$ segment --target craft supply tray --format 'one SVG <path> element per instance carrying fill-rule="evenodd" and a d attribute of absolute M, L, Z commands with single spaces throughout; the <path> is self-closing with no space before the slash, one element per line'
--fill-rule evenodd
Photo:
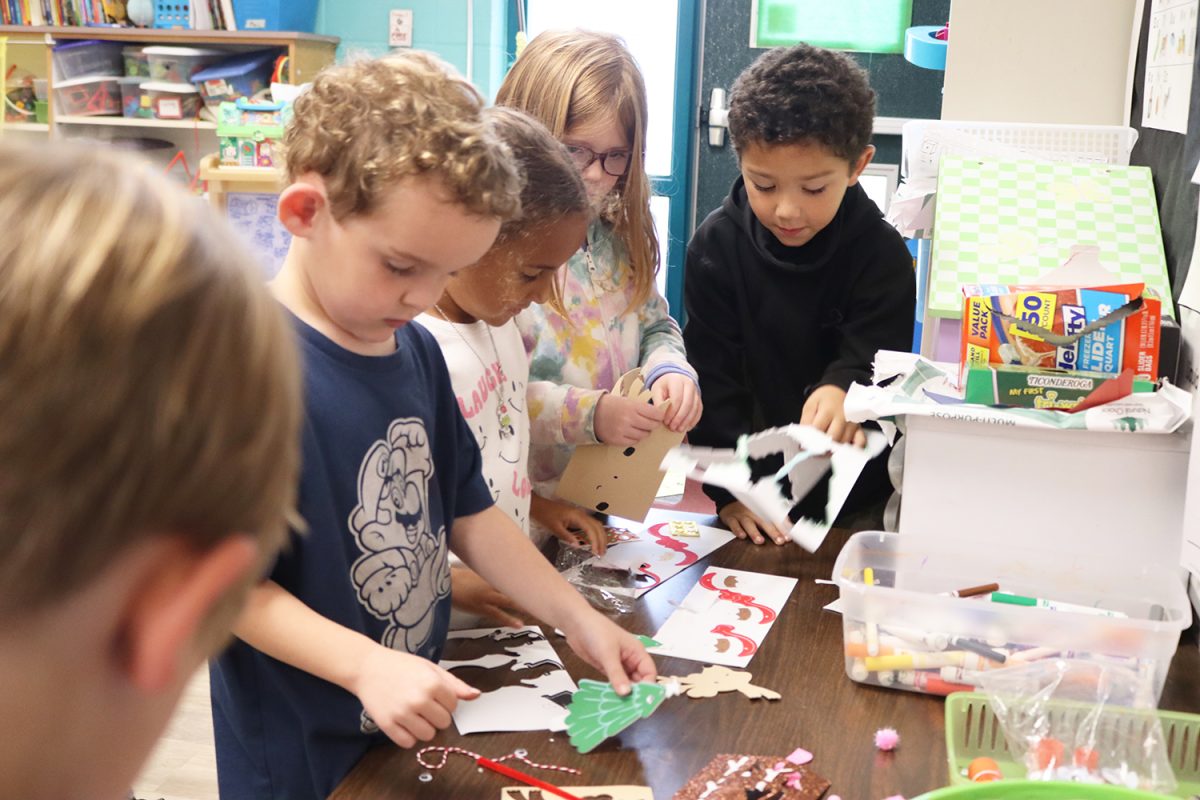
<path fill-rule="evenodd" d="M 832 577 L 839 587 L 847 675 L 858 682 L 942 695 L 978 687 L 979 672 L 1002 665 L 981 652 L 1006 655 L 1010 665 L 1043 649 L 1044 657 L 1064 656 L 1129 666 L 1146 676 L 1157 700 L 1182 631 L 1190 623 L 1190 609 L 1179 570 L 1140 563 L 1136 555 L 1136 532 L 1130 532 L 1129 550 L 1111 553 L 1063 548 L 1034 549 L 910 534 L 859 532 L 850 538 L 835 563 Z M 1124 617 L 1003 604 L 981 597 L 950 597 L 956 589 L 997 582 L 1003 592 L 1121 613 Z M 1061 531 L 1046 530 L 1047 542 L 1062 541 Z M 1003 513 L 995 505 L 979 513 Z M 869 567 L 874 584 L 863 583 Z"/>

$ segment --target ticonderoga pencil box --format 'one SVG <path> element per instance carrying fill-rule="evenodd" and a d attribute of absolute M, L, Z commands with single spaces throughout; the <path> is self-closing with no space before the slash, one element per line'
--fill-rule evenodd
<path fill-rule="evenodd" d="M 968 366 L 965 377 L 964 398 L 966 402 L 986 405 L 1055 410 L 1072 410 L 1103 384 L 1119 377 L 1110 374 L 1007 365 Z M 1133 382 L 1133 392 L 1154 392 L 1154 382 L 1136 378 Z"/>

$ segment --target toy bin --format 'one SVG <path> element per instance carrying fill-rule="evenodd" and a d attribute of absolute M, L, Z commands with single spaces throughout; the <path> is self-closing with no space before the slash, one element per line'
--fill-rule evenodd
<path fill-rule="evenodd" d="M 857 682 L 941 695 L 978 688 L 980 672 L 1000 666 L 1059 656 L 1126 665 L 1139 670 L 1158 699 L 1181 632 L 1190 622 L 1190 609 L 1178 568 L 1151 565 L 1129 556 L 1129 551 L 1047 546 L 1043 548 L 1014 546 L 998 538 L 992 547 L 976 541 L 914 533 L 859 532 L 850 538 L 838 557 L 832 575 L 840 590 L 844 632 L 845 670 Z M 1049 600 L 1056 608 L 995 602 L 999 598 L 951 596 L 951 591 L 996 582 L 1009 601 Z M 1046 531 L 1048 543 L 1056 532 Z"/>
<path fill-rule="evenodd" d="M 149 58 L 145 52 L 145 46 L 125 46 L 122 50 L 124 73 L 127 77 L 150 77 Z"/>
<path fill-rule="evenodd" d="M 57 105 L 57 113 L 61 115 L 121 115 L 121 91 L 118 78 L 114 76 L 90 76 L 55 83 L 53 88 Z"/>
<path fill-rule="evenodd" d="M 194 74 L 219 61 L 227 54 L 222 51 L 206 48 L 199 48 L 164 46 L 151 46 L 143 49 L 148 61 L 150 79 L 156 81 L 174 83 L 185 83 L 190 82 Z"/>
<path fill-rule="evenodd" d="M 92 40 L 56 44 L 51 51 L 58 80 L 67 81 L 86 76 L 117 76 L 123 74 L 122 45 L 118 42 L 111 42 Z"/>
<path fill-rule="evenodd" d="M 231 102 L 243 97 L 249 98 L 268 87 L 277 54 L 276 50 L 265 50 L 235 56 L 196 73 L 192 77 L 192 81 L 200 91 L 205 103 L 215 114 L 221 102 Z"/>
<path fill-rule="evenodd" d="M 121 94 L 122 116 L 132 118 L 148 116 L 148 112 L 143 114 L 143 106 L 141 101 L 143 93 L 142 85 L 147 82 L 147 78 L 138 76 L 118 78 Z"/>
<path fill-rule="evenodd" d="M 202 102 L 195 86 L 189 83 L 178 83 L 149 81 L 142 84 L 140 88 L 143 96 L 142 103 L 144 107 L 149 109 L 149 116 L 158 119 L 168 120 L 191 119 L 197 117 L 202 107 Z"/>
<path fill-rule="evenodd" d="M 1003 779 L 986 785 L 997 786 L 1060 785 L 1054 782 L 1024 781 L 1025 768 L 1012 752 L 984 693 L 964 692 L 948 696 L 945 707 L 945 726 L 949 779 L 952 786 L 974 786 L 966 775 L 967 765 L 976 757 L 989 757 L 997 763 Z M 1167 757 L 1178 785 L 1173 796 L 1188 798 L 1200 795 L 1200 764 L 1197 759 L 1197 745 L 1200 734 L 1200 715 L 1158 710 L 1157 714 L 1167 751 Z M 1109 725 L 1100 727 L 1101 735 L 1132 735 L 1131 731 L 1142 731 L 1147 723 L 1145 711 L 1109 709 L 1105 712 L 1112 715 Z M 1092 711 L 1092 706 L 1064 703 L 1051 706 L 1051 715 L 1085 714 Z M 1099 795 L 1094 797 L 1155 797 L 1146 793 Z M 1018 795 L 963 795 L 961 797 L 1014 797 Z M 957 798 L 961 795 L 947 793 L 944 798 Z M 1097 787 L 1116 791 L 1116 786 Z M 1034 798 L 1042 795 L 1019 795 Z M 1093 795 L 1076 795 L 1085 799 Z M 936 792 L 932 797 L 943 798 Z"/>
<path fill-rule="evenodd" d="M 235 7 L 236 22 L 239 30 L 279 30 L 311 33 L 314 29 L 318 0 L 236 0 Z"/>

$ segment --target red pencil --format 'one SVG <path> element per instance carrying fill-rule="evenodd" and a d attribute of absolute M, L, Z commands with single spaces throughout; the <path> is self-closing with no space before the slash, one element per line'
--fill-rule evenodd
<path fill-rule="evenodd" d="M 567 800 L 583 800 L 581 798 L 553 785 L 500 763 L 480 756 L 477 760 L 477 764 L 505 776 L 551 793 Z"/>

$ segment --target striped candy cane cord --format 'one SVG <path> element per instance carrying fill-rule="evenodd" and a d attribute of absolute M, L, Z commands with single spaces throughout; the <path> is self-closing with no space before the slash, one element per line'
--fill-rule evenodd
<path fill-rule="evenodd" d="M 463 748 L 439 746 L 429 746 L 418 751 L 416 757 L 419 764 L 429 770 L 437 770 L 446 766 L 450 754 L 455 753 L 466 756 L 476 761 L 483 756 Z M 577 775 L 581 774 L 581 770 L 564 766 L 538 763 L 532 761 L 527 758 L 527 750 L 519 749 L 512 753 L 492 760 L 499 763 L 510 759 L 514 759 L 534 768 L 555 771 Z M 439 755 L 441 759 L 427 760 L 427 754 L 434 754 Z"/>

